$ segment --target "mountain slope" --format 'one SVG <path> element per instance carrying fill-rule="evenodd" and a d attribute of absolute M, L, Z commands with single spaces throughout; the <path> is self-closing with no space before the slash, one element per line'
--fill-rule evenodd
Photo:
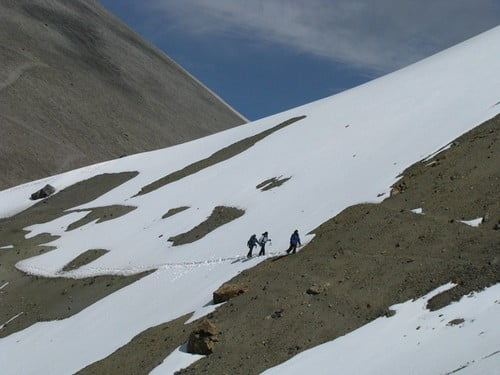
<path fill-rule="evenodd" d="M 270 256 L 282 254 L 295 227 L 304 235 L 349 207 L 363 202 L 378 203 L 389 195 L 390 189 L 407 167 L 445 146 L 457 137 L 499 113 L 498 98 L 500 56 L 491 47 L 500 41 L 499 27 L 417 64 L 344 93 L 214 135 L 166 149 L 132 156 L 73 171 L 0 192 L 0 213 L 5 217 L 26 208 L 25 212 L 6 220 L 4 227 L 13 226 L 1 238 L 0 246 L 8 246 L 0 257 L 11 257 L 29 248 L 36 253 L 38 242 L 56 249 L 15 264 L 19 270 L 43 277 L 90 278 L 102 275 L 130 275 L 156 270 L 150 274 L 63 320 L 38 323 L 0 339 L 0 359 L 8 373 L 73 373 L 109 355 L 149 328 L 193 312 L 192 321 L 216 308 L 210 303 L 212 293 L 220 284 L 263 261 L 266 257 L 246 259 L 245 243 L 250 235 L 268 230 L 274 243 L 268 250 Z M 98 198 L 68 210 L 66 205 L 55 207 L 56 212 L 45 213 L 44 205 L 52 209 L 60 194 L 71 203 L 71 198 L 98 187 L 103 188 Z M 31 192 L 49 183 L 61 190 L 77 182 L 70 195 L 63 191 L 35 206 L 27 198 Z M 65 266 L 89 251 L 98 249 L 107 250 L 105 254 L 75 269 L 66 270 Z M 124 171 L 136 176 L 113 188 L 95 180 L 113 178 Z M 236 208 L 245 213 L 237 218 L 217 214 L 221 208 Z M 117 206 L 135 207 L 132 211 L 121 209 L 122 215 L 104 216 L 103 212 Z M 267 191 L 261 185 L 275 177 L 283 184 Z M 168 238 L 192 237 L 192 241 L 178 246 Z M 19 215 L 28 220 L 20 223 L 29 233 L 20 233 Z M 5 294 L 17 292 L 8 284 L 2 290 Z M 302 239 L 314 246 L 313 234 Z M 18 311 L 10 324 L 24 318 Z"/>
<path fill-rule="evenodd" d="M 496 323 L 499 305 L 483 299 L 483 292 L 463 299 L 474 308 L 464 308 L 459 304 L 447 305 L 465 295 L 500 281 L 500 238 L 494 228 L 500 218 L 500 204 L 497 197 L 500 157 L 499 137 L 500 119 L 499 115 L 453 141 L 452 147 L 405 170 L 403 180 L 406 190 L 377 204 L 362 204 L 350 207 L 314 230 L 315 239 L 296 255 L 275 257 L 243 272 L 230 282 L 248 286 L 249 291 L 219 308 L 208 316 L 221 332 L 215 354 L 198 361 L 182 373 L 221 373 L 256 374 L 291 357 L 290 361 L 272 369 L 269 373 L 331 373 L 333 368 L 343 374 L 408 373 L 448 373 L 462 366 L 472 369 L 489 364 L 498 367 L 498 359 L 493 355 L 500 332 Z M 119 367 L 133 374 L 148 373 L 185 340 L 192 327 L 184 325 L 185 318 L 175 322 L 165 323 L 143 332 L 110 356 L 84 369 L 81 374 L 109 373 Z M 451 280 L 458 286 L 433 298 L 427 296 L 416 302 L 395 307 L 398 311 L 392 320 L 389 306 L 423 296 L 434 289 L 442 289 Z M 476 228 L 458 221 L 484 216 L 487 210 L 490 219 Z M 168 361 L 157 369 L 158 373 L 169 373 Z M 489 293 L 494 302 L 499 296 L 498 286 Z M 321 291 L 318 295 L 308 294 L 307 290 L 314 286 Z M 450 334 L 464 337 L 450 345 Z M 319 347 L 313 347 L 338 337 L 339 339 Z M 461 324 L 448 324 L 457 319 L 465 319 Z M 438 354 L 433 361 L 429 352 Z M 490 322 L 483 318 L 489 312 Z M 370 325 L 363 325 L 380 317 Z"/>
<path fill-rule="evenodd" d="M 491 293 L 493 301 L 479 302 L 469 311 L 447 305 L 463 296 L 500 282 L 500 234 L 494 227 L 500 220 L 500 203 L 497 192 L 500 185 L 500 114 L 457 139 L 449 149 L 404 171 L 404 191 L 377 204 L 362 204 L 349 207 L 314 230 L 315 238 L 298 255 L 275 258 L 243 272 L 230 282 L 248 286 L 250 291 L 221 307 L 211 315 L 211 319 L 223 333 L 217 346 L 217 354 L 199 361 L 183 373 L 258 373 L 316 345 L 338 338 L 333 342 L 300 354 L 288 363 L 273 369 L 272 374 L 303 374 L 307 367 L 314 373 L 331 373 L 332 368 L 343 374 L 372 374 L 405 373 L 421 374 L 448 373 L 466 363 L 481 363 L 483 357 L 495 352 L 500 330 L 496 324 L 485 324 L 478 313 L 491 308 L 490 320 L 500 311 L 500 305 L 492 303 L 500 297 L 498 286 Z M 377 318 L 389 316 L 389 306 L 419 298 L 451 281 L 458 286 L 432 299 L 426 296 L 414 309 L 398 306 L 394 319 L 381 318 L 374 326 L 383 324 L 381 331 L 374 334 L 374 328 L 362 328 L 369 333 L 356 333 L 356 329 Z M 483 217 L 487 211 L 489 220 L 476 228 L 460 222 Z M 462 318 L 466 321 L 460 326 L 447 325 L 450 321 Z M 307 294 L 307 290 L 314 286 L 321 292 L 316 295 Z M 430 360 L 429 351 L 440 353 L 435 361 Z M 451 345 L 449 335 L 462 338 Z M 410 327 L 400 327 L 396 319 L 406 322 Z M 421 208 L 421 215 L 411 211 L 417 208 Z M 500 358 L 491 358 L 498 366 Z M 471 305 L 475 298 L 465 298 Z"/>
<path fill-rule="evenodd" d="M 0 60 L 0 151 L 0 189 L 38 178 L 121 156 L 168 146 L 197 138 L 244 123 L 245 119 L 160 51 L 145 41 L 104 9 L 95 1 L 66 1 L 62 0 L 22 1 L 7 0 L 0 3 Z"/>

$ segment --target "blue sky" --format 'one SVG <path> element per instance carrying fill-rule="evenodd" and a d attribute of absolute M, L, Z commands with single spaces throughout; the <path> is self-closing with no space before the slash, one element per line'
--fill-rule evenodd
<path fill-rule="evenodd" d="M 228 0 L 100 0 L 104 6 L 146 39 L 161 49 L 251 121 L 334 94 L 405 66 L 500 24 L 500 0 L 494 0 Z"/>

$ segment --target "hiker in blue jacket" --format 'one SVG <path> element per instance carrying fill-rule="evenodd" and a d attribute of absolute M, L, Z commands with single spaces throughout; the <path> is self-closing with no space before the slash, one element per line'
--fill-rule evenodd
<path fill-rule="evenodd" d="M 261 256 L 265 255 L 265 247 L 266 243 L 271 241 L 270 237 L 269 239 L 268 237 L 268 233 L 267 231 L 263 233 L 258 242 L 260 246 L 260 251 L 258 255 Z"/>
<path fill-rule="evenodd" d="M 301 246 L 301 243 L 299 235 L 298 230 L 295 230 L 291 236 L 290 241 L 290 246 L 286 252 L 289 253 L 291 252 L 295 254 L 296 252 L 297 245 Z"/>
<path fill-rule="evenodd" d="M 253 234 L 250 238 L 247 243 L 248 248 L 249 246 L 249 251 L 247 255 L 248 258 L 251 258 L 252 256 L 253 248 L 257 245 L 258 241 L 256 235 L 257 234 Z"/>

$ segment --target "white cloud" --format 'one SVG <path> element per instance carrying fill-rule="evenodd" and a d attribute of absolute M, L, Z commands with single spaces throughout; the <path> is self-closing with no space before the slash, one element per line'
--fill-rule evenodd
<path fill-rule="evenodd" d="M 190 33 L 209 33 L 220 36 L 230 35 L 265 43 L 277 43 L 294 49 L 377 72 L 384 72 L 403 66 L 497 25 L 500 6 L 497 0 L 377 0 L 205 0 L 153 0 L 150 5 L 154 11 L 163 13 L 171 26 L 182 27 Z"/>

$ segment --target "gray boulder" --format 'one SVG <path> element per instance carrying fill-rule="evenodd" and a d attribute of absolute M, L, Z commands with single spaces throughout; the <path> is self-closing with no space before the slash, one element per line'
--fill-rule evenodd
<path fill-rule="evenodd" d="M 45 198 L 55 193 L 56 189 L 52 186 L 49 184 L 48 184 L 43 187 L 43 188 L 36 192 L 32 194 L 30 199 L 33 200 L 37 200 Z"/>

